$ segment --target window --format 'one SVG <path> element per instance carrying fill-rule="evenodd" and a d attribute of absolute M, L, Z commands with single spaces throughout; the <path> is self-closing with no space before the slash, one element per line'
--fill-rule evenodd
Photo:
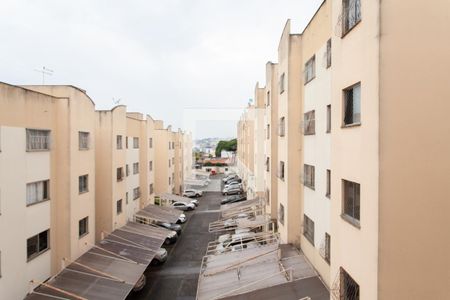
<path fill-rule="evenodd" d="M 51 131 L 47 130 L 26 129 L 26 150 L 29 151 L 39 151 L 50 150 L 50 132 Z"/>
<path fill-rule="evenodd" d="M 267 130 L 266 128 L 267 132 L 266 135 L 267 133 L 267 139 L 270 139 L 270 124 L 267 124 Z"/>
<path fill-rule="evenodd" d="M 117 215 L 118 215 L 122 213 L 122 199 L 121 199 L 117 201 L 116 206 Z"/>
<path fill-rule="evenodd" d="M 325 233 L 325 253 L 324 258 L 327 263 L 330 264 L 331 254 L 331 238 L 329 234 L 327 233 Z"/>
<path fill-rule="evenodd" d="M 79 176 L 79 191 L 80 195 L 82 193 L 88 192 L 88 175 L 82 175 L 84 176 Z"/>
<path fill-rule="evenodd" d="M 154 191 L 153 184 L 150 184 L 149 187 L 149 193 L 150 195 L 153 194 Z"/>
<path fill-rule="evenodd" d="M 343 0 L 343 14 L 342 18 L 343 22 L 342 35 L 343 36 L 347 33 L 356 25 L 361 21 L 361 5 L 360 0 Z"/>
<path fill-rule="evenodd" d="M 283 73 L 280 77 L 279 86 L 280 94 L 284 92 L 285 88 L 285 74 Z"/>
<path fill-rule="evenodd" d="M 314 135 L 315 133 L 315 111 L 314 110 L 304 113 L 304 135 Z"/>
<path fill-rule="evenodd" d="M 49 229 L 27 239 L 27 261 L 29 261 L 33 259 L 46 251 L 50 248 L 49 237 L 50 237 L 49 233 Z"/>
<path fill-rule="evenodd" d="M 270 205 L 271 204 L 270 201 L 270 190 L 268 189 L 266 189 L 265 195 L 265 199 L 266 205 Z"/>
<path fill-rule="evenodd" d="M 152 171 L 153 169 L 153 161 L 149 161 L 149 171 Z"/>
<path fill-rule="evenodd" d="M 331 105 L 327 105 L 327 120 L 326 129 L 326 133 L 330 133 L 331 131 Z"/>
<path fill-rule="evenodd" d="M 361 109 L 360 105 L 361 87 L 359 83 L 349 88 L 344 90 L 344 125 L 360 124 L 360 113 Z"/>
<path fill-rule="evenodd" d="M 125 140 L 126 142 L 126 149 L 128 149 L 128 138 L 127 136 Z"/>
<path fill-rule="evenodd" d="M 129 174 L 129 166 L 127 163 L 126 168 L 126 175 L 128 178 Z"/>
<path fill-rule="evenodd" d="M 45 181 L 34 182 L 32 183 L 28 183 L 26 187 L 27 189 L 27 193 L 26 204 L 27 206 L 44 201 L 48 200 L 50 199 L 49 190 L 49 180 L 45 180 Z"/>
<path fill-rule="evenodd" d="M 347 220 L 356 225 L 359 226 L 360 218 L 360 184 L 345 180 L 343 180 L 343 217 Z"/>
<path fill-rule="evenodd" d="M 270 106 L 270 101 L 271 103 L 270 98 L 271 98 L 270 91 L 268 91 L 267 94 L 266 102 L 266 106 Z"/>
<path fill-rule="evenodd" d="M 279 128 L 279 136 L 281 137 L 285 136 L 285 117 L 281 117 L 280 119 Z"/>
<path fill-rule="evenodd" d="M 284 224 L 284 208 L 283 204 L 280 203 L 279 206 L 279 221 L 283 226 Z"/>
<path fill-rule="evenodd" d="M 314 221 L 311 220 L 308 216 L 304 214 L 303 234 L 308 241 L 314 246 Z"/>
<path fill-rule="evenodd" d="M 331 38 L 327 41 L 326 50 L 326 66 L 327 68 L 331 67 L 332 58 L 331 53 Z"/>
<path fill-rule="evenodd" d="M 326 171 L 326 197 L 330 198 L 331 192 L 331 172 L 328 168 Z"/>
<path fill-rule="evenodd" d="M 340 270 L 340 293 L 341 299 L 346 300 L 359 300 L 359 286 L 353 278 L 341 267 Z"/>
<path fill-rule="evenodd" d="M 128 192 L 126 192 L 126 204 L 128 204 L 129 196 Z"/>
<path fill-rule="evenodd" d="M 138 149 L 139 147 L 139 138 L 137 137 L 133 137 L 133 147 L 134 149 Z"/>
<path fill-rule="evenodd" d="M 116 138 L 116 145 L 117 149 L 122 149 L 122 137 L 121 135 L 117 135 Z"/>
<path fill-rule="evenodd" d="M 283 180 L 284 180 L 285 176 L 285 163 L 282 161 L 280 161 L 279 164 L 278 177 Z"/>
<path fill-rule="evenodd" d="M 90 135 L 89 132 L 79 132 L 79 149 L 82 150 L 88 150 L 89 148 L 89 139 Z"/>
<path fill-rule="evenodd" d="M 122 181 L 123 179 L 123 168 L 121 167 L 119 168 L 117 168 L 117 173 L 116 171 L 117 175 L 117 181 Z"/>
<path fill-rule="evenodd" d="M 315 78 L 315 55 L 307 61 L 305 65 L 304 77 L 305 83 L 306 84 Z"/>
<path fill-rule="evenodd" d="M 171 184 L 171 177 L 169 177 L 169 182 L 168 180 L 170 186 Z"/>
<path fill-rule="evenodd" d="M 140 196 L 140 189 L 141 188 L 137 187 L 133 189 L 133 200 L 135 200 L 139 198 Z"/>
<path fill-rule="evenodd" d="M 153 148 L 153 139 L 151 138 L 149 138 L 149 148 Z"/>
<path fill-rule="evenodd" d="M 82 218 L 84 219 L 79 220 L 79 238 L 80 238 L 88 234 L 89 233 L 88 222 L 88 217 Z"/>
<path fill-rule="evenodd" d="M 310 165 L 304 164 L 304 186 L 308 187 L 314 190 L 315 188 L 315 167 Z"/>
<path fill-rule="evenodd" d="M 270 170 L 270 157 L 266 157 L 266 171 L 269 172 Z"/>
<path fill-rule="evenodd" d="M 133 174 L 138 174 L 139 172 L 139 163 L 137 162 L 135 163 L 133 163 Z"/>
<path fill-rule="evenodd" d="M 175 145 L 174 147 L 174 142 L 172 142 L 172 149 L 174 149 Z"/>

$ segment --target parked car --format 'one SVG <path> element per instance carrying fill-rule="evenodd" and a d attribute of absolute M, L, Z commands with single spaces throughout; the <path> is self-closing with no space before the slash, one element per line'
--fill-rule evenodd
<path fill-rule="evenodd" d="M 166 249 L 162 248 L 161 248 L 156 252 L 155 256 L 151 262 L 152 265 L 159 265 L 165 262 L 167 259 L 168 254 Z"/>
<path fill-rule="evenodd" d="M 217 245 L 216 248 L 216 252 L 218 253 L 222 253 L 228 251 L 235 251 L 239 249 L 235 249 L 233 248 L 236 246 L 241 246 L 240 250 L 241 249 L 246 247 L 242 246 L 248 243 L 257 243 L 257 242 L 254 236 L 254 233 L 250 232 L 245 235 L 244 234 L 240 237 L 232 237 L 231 240 L 228 240 L 223 243 Z"/>
<path fill-rule="evenodd" d="M 186 219 L 186 215 L 182 213 L 182 215 L 181 213 L 177 221 L 176 220 L 176 224 L 181 224 L 185 223 L 187 218 Z"/>
<path fill-rule="evenodd" d="M 218 238 L 218 242 L 222 243 L 231 238 L 232 234 L 228 233 L 226 234 L 220 235 Z M 234 232 L 234 234 L 240 234 L 244 233 L 251 232 L 251 229 L 249 228 L 236 228 Z"/>
<path fill-rule="evenodd" d="M 240 251 L 246 249 L 253 249 L 259 247 L 260 245 L 259 243 L 255 241 L 250 241 L 252 242 L 249 242 L 241 244 L 237 244 L 231 247 L 231 252 Z"/>
<path fill-rule="evenodd" d="M 155 223 L 157 226 L 165 228 L 176 232 L 178 236 L 181 235 L 181 226 L 177 224 L 168 223 L 166 222 L 161 222 L 159 221 Z"/>
<path fill-rule="evenodd" d="M 146 276 L 143 274 L 139 279 L 133 288 L 134 293 L 135 292 L 138 292 L 142 290 L 146 284 Z"/>
<path fill-rule="evenodd" d="M 224 226 L 225 228 L 234 226 L 235 224 L 236 226 L 236 219 L 242 219 L 247 218 L 250 216 L 246 213 L 242 213 L 232 218 L 230 218 L 224 221 Z"/>
<path fill-rule="evenodd" d="M 222 179 L 222 180 L 224 183 L 235 178 L 238 178 L 238 175 L 236 174 L 231 174 L 233 175 L 228 175 L 228 176 Z"/>
<path fill-rule="evenodd" d="M 175 232 L 177 231 L 171 231 L 167 236 L 164 242 L 166 245 L 175 243 L 177 241 L 178 237 L 177 233 Z"/>
<path fill-rule="evenodd" d="M 239 180 L 241 179 L 236 175 L 235 175 L 231 177 L 226 179 L 224 182 L 224 184 L 226 184 L 232 181 Z"/>
<path fill-rule="evenodd" d="M 188 189 L 184 191 L 183 196 L 184 197 L 193 198 L 197 197 L 201 197 L 203 195 L 203 191 L 194 189 Z"/>
<path fill-rule="evenodd" d="M 230 184 L 237 183 L 241 183 L 242 181 L 242 179 L 240 178 L 233 178 L 235 179 L 228 180 L 225 184 L 225 185 Z"/>
<path fill-rule="evenodd" d="M 233 182 L 230 182 L 224 185 L 224 188 L 228 188 L 233 185 L 237 185 L 241 187 L 242 187 L 242 184 L 236 181 L 231 181 Z"/>
<path fill-rule="evenodd" d="M 223 189 L 222 194 L 225 195 L 229 195 L 242 194 L 243 192 L 243 190 L 241 186 L 239 185 L 232 185 L 228 187 Z"/>
<path fill-rule="evenodd" d="M 221 205 L 226 204 L 238 202 L 246 200 L 248 198 L 244 195 L 240 194 L 238 195 L 234 195 L 228 196 L 225 198 L 221 200 Z"/>
<path fill-rule="evenodd" d="M 183 211 L 190 211 L 195 209 L 195 204 L 191 203 L 179 202 L 174 202 L 172 205 L 172 207 Z"/>

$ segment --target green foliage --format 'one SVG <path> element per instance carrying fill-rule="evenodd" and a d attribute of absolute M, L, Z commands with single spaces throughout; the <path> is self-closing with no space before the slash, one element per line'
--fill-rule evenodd
<path fill-rule="evenodd" d="M 223 150 L 235 152 L 237 149 L 237 139 L 231 139 L 233 140 L 225 141 L 219 141 L 215 150 L 215 153 L 216 157 L 220 157 L 222 149 Z"/>

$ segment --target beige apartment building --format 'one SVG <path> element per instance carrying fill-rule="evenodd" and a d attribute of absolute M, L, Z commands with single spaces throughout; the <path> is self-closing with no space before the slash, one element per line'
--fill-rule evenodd
<path fill-rule="evenodd" d="M 447 256 L 450 246 L 448 219 L 450 189 L 446 183 L 450 175 L 450 143 L 448 138 L 450 130 L 445 114 L 450 110 L 450 87 L 443 82 L 449 77 L 450 59 L 447 54 L 450 50 L 449 21 L 450 1 L 439 1 L 431 6 L 423 6 L 421 1 L 410 1 L 406 8 L 400 1 L 326 0 L 300 35 L 291 34 L 287 23 L 280 42 L 278 64 L 268 65 L 271 72 L 276 68 L 279 85 L 277 112 L 279 128 L 277 146 L 278 173 L 271 167 L 265 177 L 266 191 L 268 179 L 277 176 L 277 198 L 269 197 L 271 203 L 265 209 L 273 213 L 273 205 L 278 206 L 278 222 L 281 239 L 299 247 L 329 287 L 332 299 L 450 299 L 450 260 Z M 238 124 L 238 157 L 248 163 L 248 129 L 253 127 L 242 118 Z M 266 133 L 273 130 L 273 119 L 268 122 L 274 111 L 266 101 Z M 266 135 L 265 155 L 273 160 L 273 141 Z M 266 95 L 273 105 L 273 92 L 268 94 L 268 87 L 273 87 L 273 76 L 266 75 Z"/>
<path fill-rule="evenodd" d="M 125 225 L 127 221 L 132 221 L 136 212 L 147 205 L 154 202 L 154 150 L 153 146 L 154 122 L 152 118 L 139 113 L 127 113 L 125 106 L 121 105 L 107 111 L 96 111 L 96 139 L 98 147 L 96 149 L 96 176 L 97 187 L 96 200 L 97 212 L 96 216 L 97 220 L 96 235 L 97 240 L 102 238 L 102 233 L 110 232 Z"/>
<path fill-rule="evenodd" d="M 90 248 L 95 241 L 95 171 L 95 119 L 94 104 L 85 91 L 72 86 L 17 86 L 0 83 L 0 236 L 0 295 L 6 299 L 22 299 L 32 286 L 29 280 L 43 281 L 55 274 L 63 267 L 63 258 L 73 261 Z"/>
<path fill-rule="evenodd" d="M 164 129 L 163 121 L 156 119 L 155 124 L 155 172 L 158 174 L 155 178 L 155 190 L 156 194 L 171 193 L 175 193 L 175 155 L 175 140 L 174 142 L 175 134 L 171 130 L 171 125 Z"/>

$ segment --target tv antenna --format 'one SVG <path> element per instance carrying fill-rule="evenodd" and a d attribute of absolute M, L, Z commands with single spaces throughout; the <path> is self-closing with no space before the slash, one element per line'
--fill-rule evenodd
<path fill-rule="evenodd" d="M 116 99 L 113 97 L 112 99 L 114 104 L 116 105 L 120 105 L 119 104 L 122 99 L 120 98 Z"/>
<path fill-rule="evenodd" d="M 37 69 L 33 70 L 42 74 L 42 83 L 44 86 L 45 82 L 45 78 L 46 74 L 48 76 L 52 76 L 54 72 L 53 70 L 49 69 L 44 66 L 43 65 L 42 70 L 35 70 Z"/>

